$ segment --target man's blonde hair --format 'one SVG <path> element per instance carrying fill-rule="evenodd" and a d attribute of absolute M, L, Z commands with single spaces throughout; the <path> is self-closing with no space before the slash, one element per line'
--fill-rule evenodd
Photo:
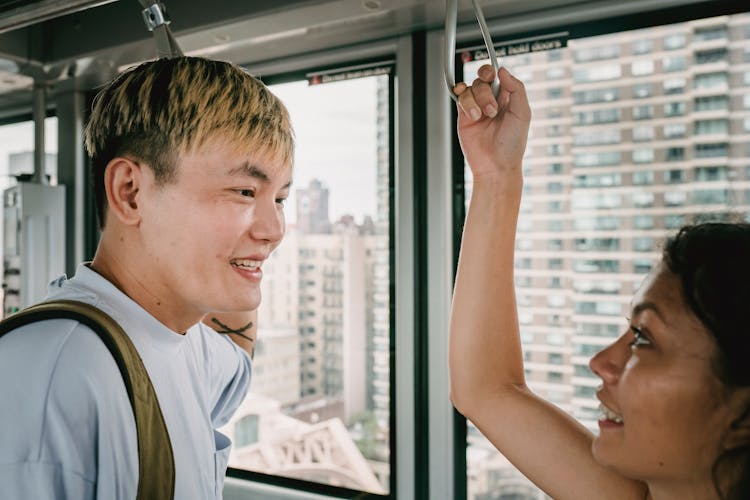
<path fill-rule="evenodd" d="M 99 225 L 103 228 L 107 201 L 104 186 L 104 169 L 114 157 L 125 156 L 145 162 L 152 168 L 157 182 L 166 183 L 176 179 L 176 162 L 178 155 L 201 146 L 209 139 L 219 138 L 234 147 L 244 150 L 254 148 L 264 154 L 270 154 L 290 166 L 293 159 L 294 141 L 290 118 L 283 104 L 264 84 L 234 64 L 195 57 L 162 58 L 141 64 L 119 75 L 95 97 L 91 116 L 85 130 L 85 144 L 93 163 L 93 175 Z"/>

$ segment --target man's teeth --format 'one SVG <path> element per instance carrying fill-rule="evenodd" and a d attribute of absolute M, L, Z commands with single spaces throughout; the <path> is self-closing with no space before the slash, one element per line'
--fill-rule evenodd
<path fill-rule="evenodd" d="M 231 264 L 237 267 L 249 268 L 252 269 L 259 268 L 261 265 L 261 261 L 250 260 L 246 259 L 239 259 L 231 261 Z"/>
<path fill-rule="evenodd" d="M 616 423 L 623 424 L 623 418 L 619 415 L 605 406 L 604 404 L 600 404 L 599 408 L 605 418 L 612 421 Z"/>

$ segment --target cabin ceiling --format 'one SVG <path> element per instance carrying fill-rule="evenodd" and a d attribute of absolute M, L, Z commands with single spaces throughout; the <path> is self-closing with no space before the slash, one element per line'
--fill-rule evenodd
<path fill-rule="evenodd" d="M 275 0 L 264 2 L 253 0 L 214 0 L 210 2 L 187 0 L 164 0 L 171 20 L 170 27 L 184 53 L 231 60 L 248 65 L 321 50 L 387 38 L 419 29 L 440 29 L 443 23 L 446 0 Z M 110 79 L 121 67 L 156 56 L 155 43 L 142 18 L 139 0 L 0 0 L 0 108 L 15 98 L 23 99 L 35 81 L 54 86 L 64 81 L 88 88 Z M 601 0 L 482 0 L 482 5 L 486 18 L 514 19 L 531 15 L 552 17 L 568 8 L 606 7 L 643 1 Z M 459 0 L 459 23 L 475 23 L 471 0 Z"/>

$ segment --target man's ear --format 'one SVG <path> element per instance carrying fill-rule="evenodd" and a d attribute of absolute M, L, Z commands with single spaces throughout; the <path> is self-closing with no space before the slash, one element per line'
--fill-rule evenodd
<path fill-rule="evenodd" d="M 107 165 L 104 172 L 104 184 L 108 206 L 107 211 L 126 225 L 138 225 L 141 218 L 138 195 L 142 185 L 142 167 L 131 159 L 120 157 L 115 157 Z"/>

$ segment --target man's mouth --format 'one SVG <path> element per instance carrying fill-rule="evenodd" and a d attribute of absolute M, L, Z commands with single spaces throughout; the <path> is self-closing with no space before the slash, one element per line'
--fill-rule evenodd
<path fill-rule="evenodd" d="M 231 265 L 238 268 L 250 270 L 255 270 L 260 268 L 263 261 L 246 259 L 232 259 L 230 262 Z"/>

